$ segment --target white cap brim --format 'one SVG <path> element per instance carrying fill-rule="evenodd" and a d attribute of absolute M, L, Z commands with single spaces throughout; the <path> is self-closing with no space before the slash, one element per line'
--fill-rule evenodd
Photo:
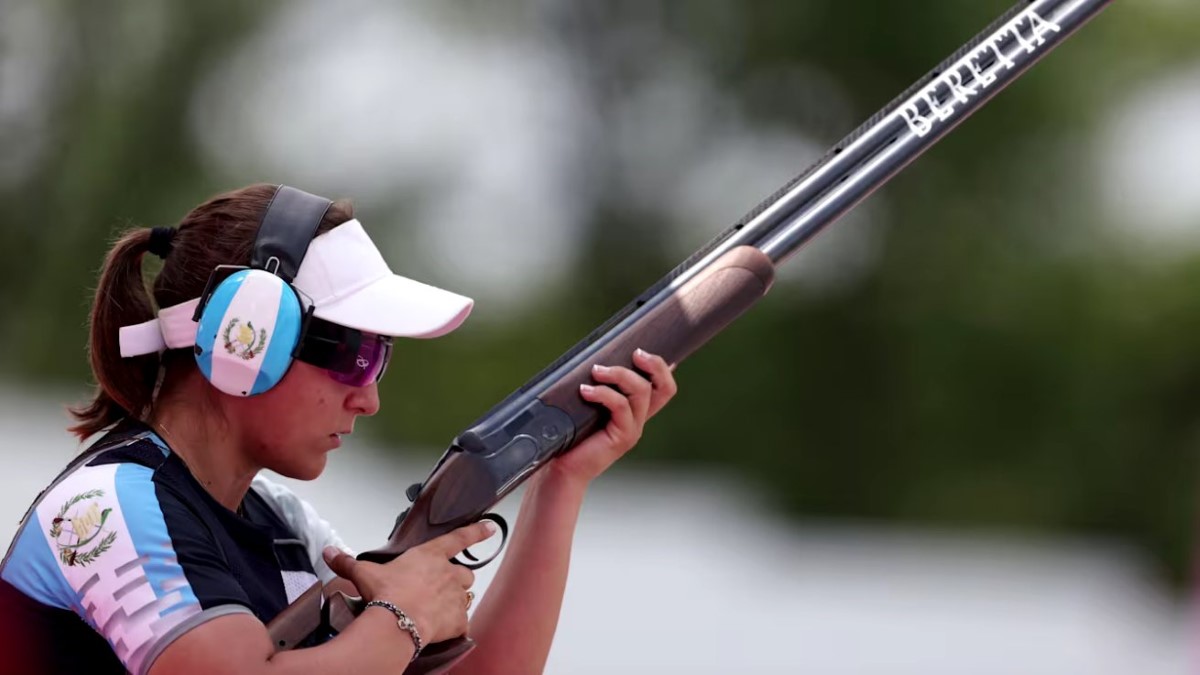
<path fill-rule="evenodd" d="M 350 220 L 314 238 L 293 281 L 295 287 L 309 298 L 315 307 L 314 316 L 351 328 L 388 336 L 416 338 L 434 338 L 449 333 L 464 321 L 474 304 L 470 298 L 408 278 L 394 274 L 357 219 Z"/>
<path fill-rule="evenodd" d="M 343 326 L 381 335 L 414 338 L 435 338 L 451 332 L 463 323 L 473 307 L 473 299 L 394 274 L 379 279 L 343 298 L 316 306 L 314 316 Z"/>

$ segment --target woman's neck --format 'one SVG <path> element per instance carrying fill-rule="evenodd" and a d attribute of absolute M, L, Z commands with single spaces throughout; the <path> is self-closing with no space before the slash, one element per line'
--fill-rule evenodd
<path fill-rule="evenodd" d="M 183 461 L 193 476 L 213 498 L 232 511 L 237 511 L 259 468 L 248 458 L 233 424 L 219 414 L 215 414 L 205 405 L 198 405 L 193 402 L 206 400 L 205 392 L 178 391 L 172 396 L 160 398 L 147 422 Z M 184 389 L 189 388 L 187 383 L 180 383 Z"/>

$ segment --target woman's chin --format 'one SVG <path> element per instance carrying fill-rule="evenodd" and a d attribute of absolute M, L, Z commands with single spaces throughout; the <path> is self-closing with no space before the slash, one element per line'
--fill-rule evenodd
<path fill-rule="evenodd" d="M 286 466 L 274 467 L 268 467 L 277 473 L 292 479 L 308 481 L 318 478 L 323 472 L 326 466 L 326 456 L 323 452 L 305 462 L 294 462 L 290 463 Z"/>

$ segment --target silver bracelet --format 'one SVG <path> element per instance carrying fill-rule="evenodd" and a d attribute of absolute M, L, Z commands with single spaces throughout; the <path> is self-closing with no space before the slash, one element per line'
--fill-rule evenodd
<path fill-rule="evenodd" d="M 374 600 L 367 602 L 364 608 L 375 606 L 380 607 L 389 611 L 396 616 L 399 628 L 409 633 L 415 647 L 415 651 L 410 661 L 415 660 L 423 648 L 424 644 L 415 624 L 403 611 L 390 602 L 383 600 Z"/>

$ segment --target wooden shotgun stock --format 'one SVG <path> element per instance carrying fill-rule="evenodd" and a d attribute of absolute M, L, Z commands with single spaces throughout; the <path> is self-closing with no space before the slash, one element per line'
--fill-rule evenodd
<path fill-rule="evenodd" d="M 657 354 L 676 365 L 703 345 L 768 292 L 777 268 L 813 237 L 875 191 L 1104 9 L 1112 0 L 1022 0 L 831 149 L 822 159 L 792 180 L 643 293 L 454 439 L 427 479 L 407 490 L 412 507 L 400 514 L 385 546 L 359 555 L 362 560 L 385 562 L 428 540 L 490 515 L 488 510 L 552 458 L 571 449 L 606 421 L 605 409 L 582 400 L 577 386 L 590 381 L 592 364 L 631 366 L 636 347 Z M 279 648 L 294 646 L 321 624 L 321 590 L 314 587 L 268 626 Z M 443 646 L 441 664 L 448 668 L 471 648 L 468 641 Z M 354 616 L 354 604 L 338 600 L 340 622 Z"/>

